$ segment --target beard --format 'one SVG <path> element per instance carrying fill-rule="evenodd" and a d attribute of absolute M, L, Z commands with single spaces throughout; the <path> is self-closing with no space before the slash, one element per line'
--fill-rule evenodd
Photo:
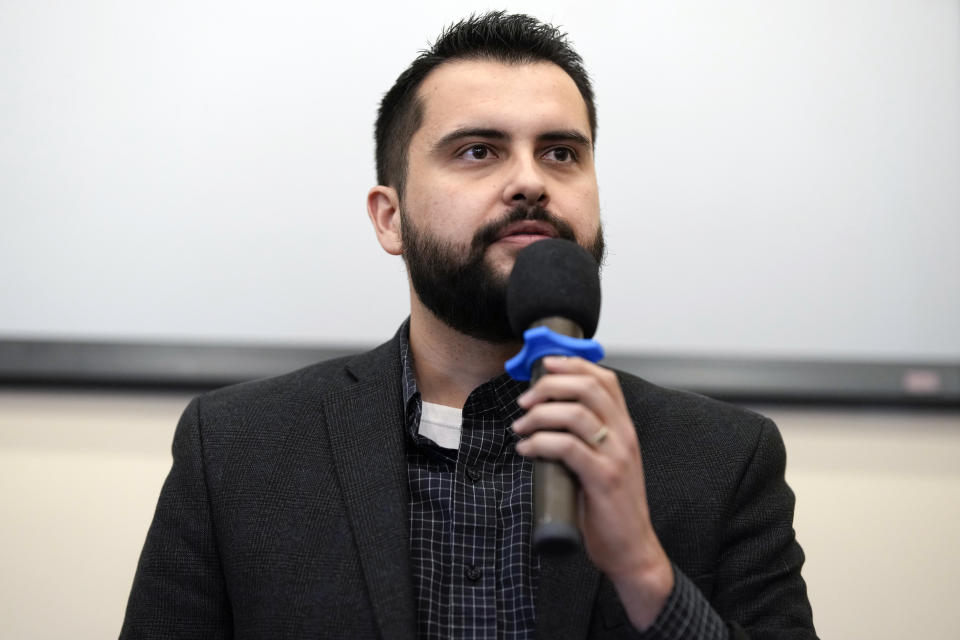
<path fill-rule="evenodd" d="M 502 217 L 482 227 L 474 234 L 467 254 L 463 257 L 463 249 L 413 225 L 401 208 L 401 235 L 404 259 L 414 289 L 421 302 L 440 320 L 455 330 L 478 339 L 494 343 L 509 343 L 517 340 L 509 323 L 506 305 L 506 294 L 509 275 L 498 274 L 485 260 L 488 247 L 496 242 L 498 234 L 508 225 L 521 221 L 540 221 L 550 224 L 557 231 L 558 237 L 580 243 L 570 225 L 539 206 L 519 205 Z M 591 245 L 583 245 L 601 265 L 605 250 L 602 228 L 599 223 Z"/>

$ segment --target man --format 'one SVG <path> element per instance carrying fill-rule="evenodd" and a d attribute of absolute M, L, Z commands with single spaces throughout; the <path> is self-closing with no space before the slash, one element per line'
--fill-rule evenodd
<path fill-rule="evenodd" d="M 404 72 L 382 102 L 376 128 L 378 184 L 367 196 L 368 212 L 383 249 L 406 260 L 410 281 L 411 316 L 392 340 L 370 353 L 320 364 L 282 377 L 213 392 L 191 402 L 177 430 L 172 468 L 147 539 L 129 603 L 122 637 L 541 638 L 815 638 L 800 569 L 804 558 L 792 531 L 793 495 L 785 484 L 783 444 L 773 424 L 755 414 L 693 395 L 670 391 L 576 358 L 545 360 L 547 375 L 530 388 L 503 375 L 503 363 L 520 348 L 506 324 L 504 285 L 520 248 L 549 236 L 576 240 L 601 259 L 603 246 L 593 154 L 596 126 L 591 88 L 579 58 L 557 30 L 527 17 L 491 13 L 455 24 Z M 584 553 L 565 557 L 539 556 L 531 551 L 531 458 L 558 459 L 577 475 Z"/>

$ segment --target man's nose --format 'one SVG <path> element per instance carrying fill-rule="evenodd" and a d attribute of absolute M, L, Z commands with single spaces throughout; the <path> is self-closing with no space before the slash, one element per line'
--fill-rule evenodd
<path fill-rule="evenodd" d="M 529 157 L 517 158 L 511 163 L 508 177 L 503 194 L 503 199 L 506 204 L 513 206 L 523 201 L 530 205 L 537 204 L 545 207 L 549 201 L 543 170 L 535 158 Z"/>

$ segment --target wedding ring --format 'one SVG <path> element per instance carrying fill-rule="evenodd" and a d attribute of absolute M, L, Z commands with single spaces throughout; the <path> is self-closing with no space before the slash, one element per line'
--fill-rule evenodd
<path fill-rule="evenodd" d="M 589 444 L 595 448 L 599 446 L 606 438 L 608 436 L 609 430 L 607 426 L 603 426 L 595 432 L 587 441 Z"/>

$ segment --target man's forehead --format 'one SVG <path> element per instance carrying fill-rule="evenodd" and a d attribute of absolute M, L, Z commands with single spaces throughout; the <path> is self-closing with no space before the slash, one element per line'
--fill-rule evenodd
<path fill-rule="evenodd" d="M 585 101 L 572 78 L 560 67 L 552 62 L 542 61 L 516 63 L 485 59 L 468 59 L 445 62 L 430 72 L 418 89 L 418 98 L 424 111 L 420 131 L 431 137 L 441 136 L 450 129 L 473 126 L 488 127 L 507 130 L 518 120 L 537 120 L 544 130 L 561 128 L 582 130 L 585 136 L 590 137 L 589 118 Z"/>

